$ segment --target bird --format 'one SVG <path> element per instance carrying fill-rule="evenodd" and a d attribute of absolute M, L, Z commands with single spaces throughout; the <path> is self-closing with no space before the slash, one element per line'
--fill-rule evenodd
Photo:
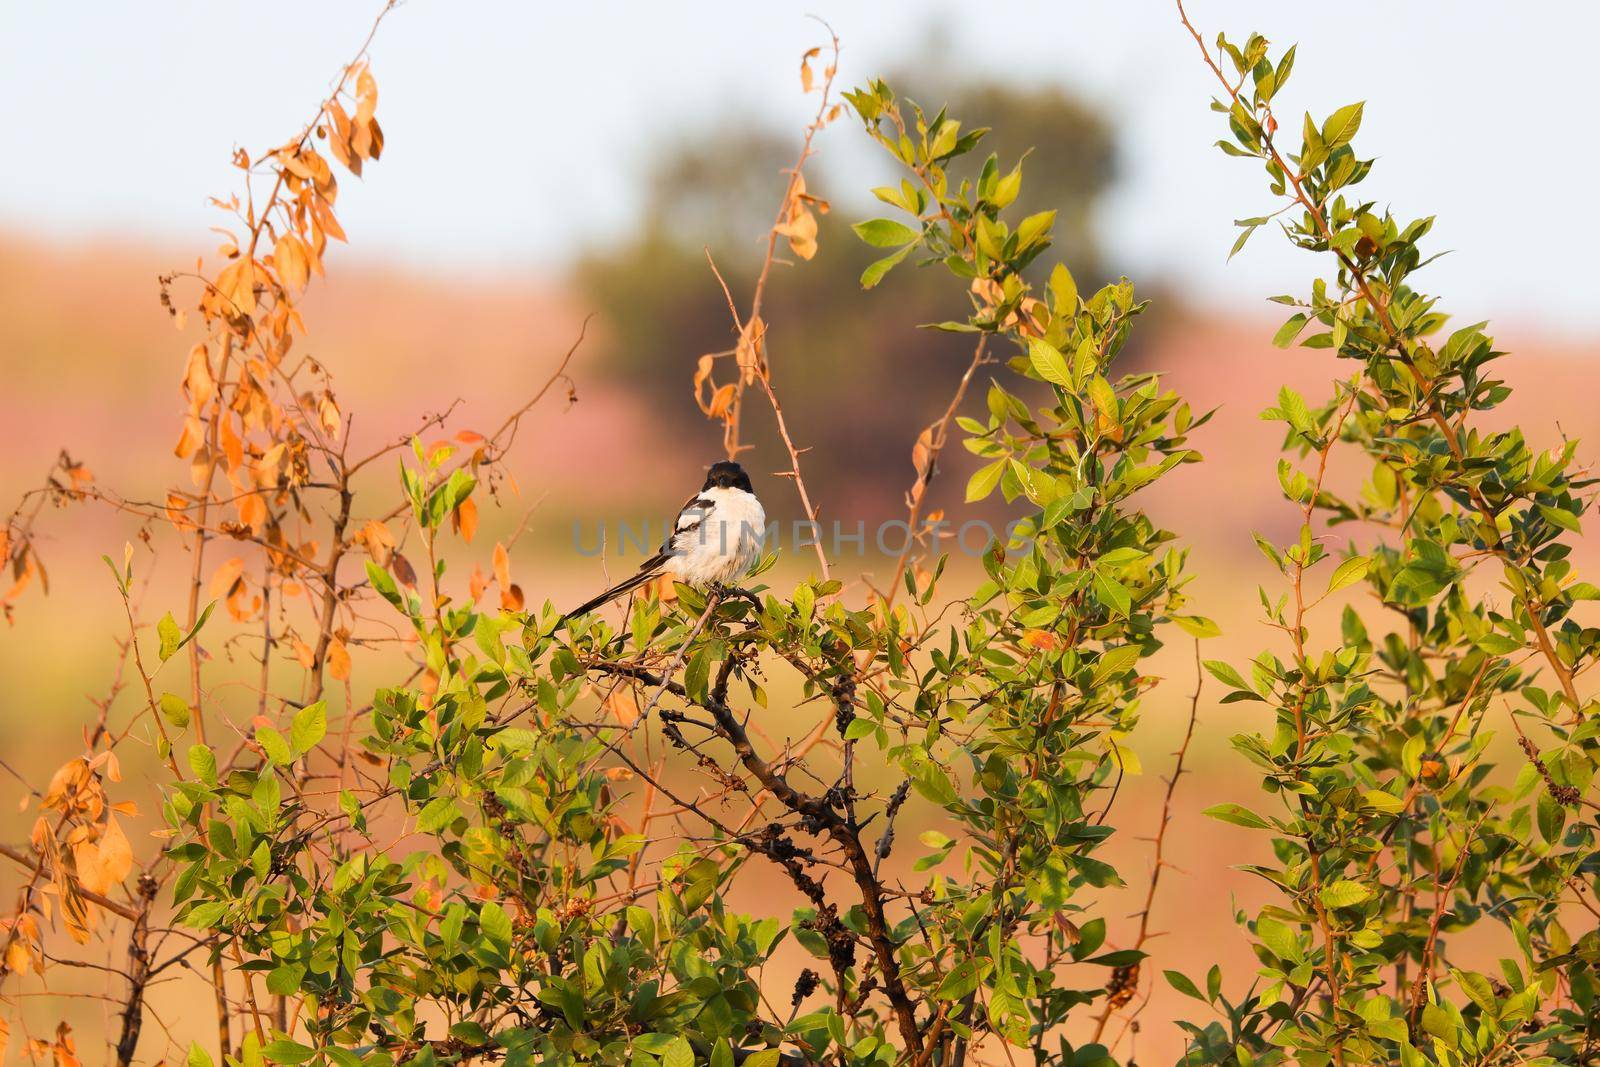
<path fill-rule="evenodd" d="M 643 562 L 635 574 L 565 614 L 563 620 L 579 617 L 665 574 L 696 588 L 723 586 L 744 577 L 759 558 L 765 531 L 765 513 L 746 472 L 737 462 L 719 461 L 710 467 L 703 487 L 680 509 L 671 532 L 658 552 Z"/>

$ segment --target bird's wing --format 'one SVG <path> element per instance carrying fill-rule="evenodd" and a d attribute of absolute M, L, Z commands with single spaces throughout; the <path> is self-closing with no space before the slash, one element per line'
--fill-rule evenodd
<path fill-rule="evenodd" d="M 715 502 L 697 493 L 688 500 L 680 510 L 675 520 L 673 529 L 663 542 L 660 555 L 670 556 L 679 552 L 679 539 L 696 533 L 703 524 L 711 509 L 715 506 Z"/>

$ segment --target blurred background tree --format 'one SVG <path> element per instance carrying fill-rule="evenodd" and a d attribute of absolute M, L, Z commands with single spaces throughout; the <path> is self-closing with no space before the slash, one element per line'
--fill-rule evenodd
<path fill-rule="evenodd" d="M 860 195 L 836 200 L 819 221 L 816 260 L 802 269 L 783 269 L 768 288 L 764 313 L 786 404 L 794 426 L 829 425 L 827 438 L 807 440 L 807 477 L 840 514 L 872 521 L 900 513 L 902 492 L 914 475 L 906 443 L 939 414 L 970 357 L 972 337 L 916 327 L 963 316 L 966 309 L 953 301 L 947 278 L 905 264 L 880 283 L 893 298 L 865 314 L 867 295 L 856 282 L 865 266 L 883 255 L 851 234 L 850 223 L 889 211 Z M 737 114 L 674 141 L 672 150 L 650 160 L 640 173 L 642 214 L 631 239 L 595 245 L 574 270 L 580 299 L 600 314 L 604 367 L 660 402 L 654 406 L 691 455 L 698 446 L 708 462 L 719 454 L 718 430 L 685 401 L 695 361 L 701 354 L 731 348 L 735 340 L 725 300 L 706 263 L 708 248 L 739 300 L 747 297 L 796 147 L 792 132 Z M 890 83 L 934 114 L 945 105 L 974 127 L 995 127 L 960 173 L 973 177 L 990 151 L 1014 160 L 1030 147 L 1020 207 L 1027 213 L 1056 208 L 1057 249 L 1087 292 L 1107 279 L 1093 224 L 1097 202 L 1117 178 L 1114 134 L 1094 110 L 1059 87 L 1024 87 L 977 80 L 935 93 L 905 74 Z M 850 154 L 848 138 L 836 135 L 823 140 L 807 187 L 816 196 L 891 181 L 883 161 Z M 751 405 L 746 426 L 757 457 L 782 455 L 768 414 Z M 952 470 L 934 484 L 935 502 L 959 500 L 966 455 L 952 449 L 945 458 Z M 955 69 L 939 59 L 948 50 L 935 37 L 904 70 Z M 968 399 L 981 408 L 983 388 Z"/>

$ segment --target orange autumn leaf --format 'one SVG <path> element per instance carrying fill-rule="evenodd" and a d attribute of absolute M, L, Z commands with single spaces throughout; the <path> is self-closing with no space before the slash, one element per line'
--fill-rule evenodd
<path fill-rule="evenodd" d="M 237 471 L 243 462 L 243 443 L 233 427 L 233 419 L 225 416 L 219 420 L 219 440 L 224 455 L 227 461 L 227 468 L 230 472 Z"/>
<path fill-rule="evenodd" d="M 241 579 L 244 563 L 243 558 L 234 557 L 222 564 L 213 575 L 209 587 L 212 598 L 225 597 L 231 593 L 235 584 Z"/>
<path fill-rule="evenodd" d="M 396 539 L 384 522 L 377 520 L 367 520 L 360 531 L 352 538 L 353 542 L 361 544 L 376 564 L 386 567 L 396 545 Z"/>
<path fill-rule="evenodd" d="M 785 222 L 775 227 L 777 233 L 788 238 L 791 250 L 802 259 L 809 260 L 815 256 L 818 247 L 817 240 L 818 225 L 815 217 L 810 211 L 799 205 L 798 197 L 795 205 Z"/>
<path fill-rule="evenodd" d="M 912 451 L 913 464 L 920 480 L 926 481 L 933 455 L 933 427 L 929 426 L 922 431 L 917 438 Z"/>
<path fill-rule="evenodd" d="M 294 290 L 303 290 L 309 282 L 310 272 L 309 257 L 305 246 L 298 236 L 287 232 L 279 238 L 274 248 L 273 260 L 279 276 L 284 285 Z"/>
<path fill-rule="evenodd" d="M 753 384 L 763 367 L 763 349 L 766 324 L 760 316 L 753 316 L 743 327 L 736 344 L 735 359 L 740 371 L 742 381 L 746 384 Z"/>
<path fill-rule="evenodd" d="M 728 383 L 718 388 L 713 395 L 709 404 L 706 409 L 706 414 L 712 418 L 727 418 L 731 413 L 736 391 L 734 384 Z"/>
<path fill-rule="evenodd" d="M 805 52 L 802 58 L 800 74 L 803 93 L 810 93 L 814 86 L 814 75 L 810 65 L 810 60 L 817 57 L 820 53 L 820 48 L 814 47 Z"/>
<path fill-rule="evenodd" d="M 335 636 L 330 641 L 327 654 L 327 661 L 329 673 L 337 680 L 349 680 L 351 670 L 351 658 L 345 643 L 339 637 Z"/>
<path fill-rule="evenodd" d="M 267 518 L 267 510 L 265 502 L 259 493 L 249 493 L 240 497 L 237 503 L 237 508 L 240 522 L 244 525 L 258 530 L 265 522 Z"/>
<path fill-rule="evenodd" d="M 313 667 L 315 660 L 314 650 L 305 642 L 295 637 L 292 641 L 292 647 L 296 660 L 307 669 Z"/>
<path fill-rule="evenodd" d="M 462 537 L 465 542 L 470 543 L 475 535 L 478 525 L 478 509 L 476 503 L 471 497 L 466 497 L 452 513 L 452 526 Z"/>
<path fill-rule="evenodd" d="M 201 445 L 204 439 L 204 433 L 202 425 L 198 418 L 191 414 L 185 418 L 183 429 L 179 440 L 174 448 L 174 454 L 181 459 L 190 457 Z"/>
<path fill-rule="evenodd" d="M 168 519 L 181 532 L 187 532 L 196 528 L 196 524 L 189 517 L 187 511 L 189 501 L 180 494 L 173 492 L 168 492 L 166 499 L 165 513 Z"/>
<path fill-rule="evenodd" d="M 1048 651 L 1053 651 L 1061 647 L 1058 635 L 1048 631 L 1032 629 L 1026 631 L 1023 638 L 1023 643 L 1033 648 Z"/>
<path fill-rule="evenodd" d="M 508 588 L 511 584 L 508 553 L 503 543 L 497 542 L 492 553 L 492 564 L 495 580 L 502 590 Z"/>
<path fill-rule="evenodd" d="M 130 842 L 116 819 L 108 819 L 105 830 L 99 842 L 99 857 L 112 886 L 126 879 L 132 868 L 133 856 Z"/>
<path fill-rule="evenodd" d="M 317 408 L 318 420 L 324 432 L 337 441 L 342 429 L 342 415 L 333 394 L 325 389 L 317 402 Z"/>
<path fill-rule="evenodd" d="M 638 719 L 640 710 L 637 702 L 630 691 L 626 689 L 617 689 L 607 696 L 603 703 L 606 710 L 615 717 L 619 725 L 626 727 L 630 726 Z"/>
<path fill-rule="evenodd" d="M 240 259 L 223 270 L 216 279 L 215 288 L 224 301 L 223 313 L 232 316 L 245 316 L 253 314 L 256 308 L 254 264 L 249 259 Z"/>
<path fill-rule="evenodd" d="M 186 367 L 182 385 L 190 400 L 192 412 L 197 412 L 210 402 L 216 392 L 216 383 L 210 366 L 207 346 L 202 343 L 194 346 L 190 353 Z"/>

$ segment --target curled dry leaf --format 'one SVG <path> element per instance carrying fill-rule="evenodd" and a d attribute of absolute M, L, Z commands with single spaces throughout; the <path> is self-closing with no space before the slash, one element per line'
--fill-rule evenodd
<path fill-rule="evenodd" d="M 802 58 L 800 68 L 800 76 L 803 93 L 809 93 L 813 90 L 815 83 L 815 78 L 809 62 L 820 54 L 820 48 L 814 47 L 805 52 Z"/>
<path fill-rule="evenodd" d="M 920 433 L 913 447 L 912 454 L 914 467 L 920 479 L 924 481 L 928 479 L 933 456 L 933 426 L 929 426 Z"/>
<path fill-rule="evenodd" d="M 735 358 L 740 371 L 741 381 L 745 384 L 752 384 L 765 373 L 764 344 L 766 325 L 761 316 L 753 316 L 743 327 L 736 347 Z"/>
<path fill-rule="evenodd" d="M 398 582 L 406 586 L 415 589 L 417 582 L 416 572 L 405 556 L 397 551 L 392 554 L 389 564 L 389 569 Z"/>
<path fill-rule="evenodd" d="M 384 522 L 377 520 L 367 520 L 357 534 L 352 538 L 352 542 L 362 546 L 375 563 L 381 567 L 387 566 L 396 546 L 396 539 Z"/>

